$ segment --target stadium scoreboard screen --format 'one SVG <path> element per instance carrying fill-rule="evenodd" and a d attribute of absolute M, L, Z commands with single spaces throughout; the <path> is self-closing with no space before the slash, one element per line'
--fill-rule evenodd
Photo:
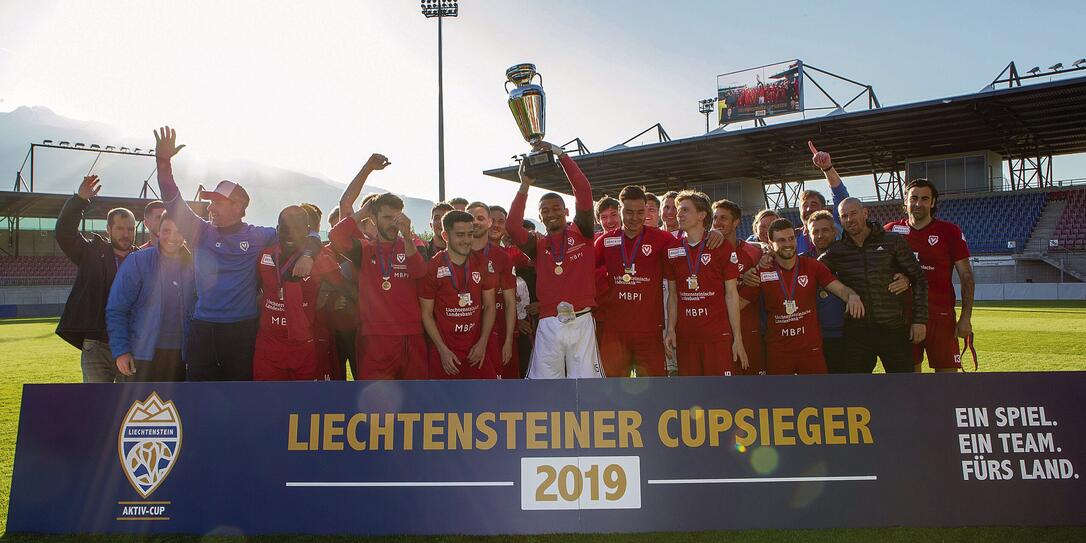
<path fill-rule="evenodd" d="M 717 101 L 718 123 L 722 125 L 792 113 L 803 112 L 803 63 L 799 60 L 790 61 L 722 74 L 717 77 Z"/>

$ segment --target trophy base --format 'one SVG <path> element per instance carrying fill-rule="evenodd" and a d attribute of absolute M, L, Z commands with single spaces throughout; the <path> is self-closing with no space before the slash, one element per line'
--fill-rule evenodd
<path fill-rule="evenodd" d="M 557 163 L 553 151 L 534 152 L 526 155 L 522 155 L 521 159 L 526 173 L 534 178 L 544 174 L 554 173 L 560 171 L 560 167 Z"/>

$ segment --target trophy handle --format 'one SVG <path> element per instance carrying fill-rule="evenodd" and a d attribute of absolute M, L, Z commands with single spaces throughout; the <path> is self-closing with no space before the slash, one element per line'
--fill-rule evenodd
<path fill-rule="evenodd" d="M 539 78 L 539 85 L 541 86 L 543 85 L 543 81 L 542 76 L 541 74 L 537 72 L 535 75 L 536 76 Z"/>
<path fill-rule="evenodd" d="M 509 92 L 508 87 L 508 85 L 511 81 L 506 80 L 504 85 L 506 93 L 508 93 Z"/>

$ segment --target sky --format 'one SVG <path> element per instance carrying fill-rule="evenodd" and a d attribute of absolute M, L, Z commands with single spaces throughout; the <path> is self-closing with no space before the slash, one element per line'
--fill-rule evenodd
<path fill-rule="evenodd" d="M 528 151 L 505 104 L 504 70 L 515 63 L 536 63 L 548 95 L 547 139 L 560 144 L 579 136 L 592 151 L 607 149 L 660 121 L 674 139 L 704 133 L 704 118 L 697 110 L 697 100 L 715 95 L 717 74 L 794 58 L 872 85 L 884 106 L 976 92 L 987 84 L 1013 59 L 1022 71 L 1086 57 L 1080 34 L 1086 8 L 1075 2 L 1042 2 L 1023 14 L 1021 2 L 776 2 L 762 6 L 706 1 L 579 1 L 461 0 L 459 18 L 444 20 L 445 155 L 447 194 L 509 205 L 517 185 L 482 175 L 481 171 L 510 164 L 512 155 Z M 437 21 L 421 16 L 418 1 L 116 1 L 0 0 L 0 112 L 38 104 L 70 118 L 103 122 L 153 143 L 152 129 L 165 123 L 177 128 L 179 140 L 206 156 L 246 159 L 349 181 L 373 151 L 388 155 L 392 166 L 370 178 L 372 183 L 412 196 L 437 200 Z M 1058 158 L 1054 162 L 1055 178 L 1086 177 L 1086 161 Z M 854 195 L 874 192 L 868 186 L 853 188 Z"/>

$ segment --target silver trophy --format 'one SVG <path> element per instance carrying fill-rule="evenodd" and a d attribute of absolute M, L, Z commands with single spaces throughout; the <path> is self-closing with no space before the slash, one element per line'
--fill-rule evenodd
<path fill-rule="evenodd" d="M 545 132 L 545 116 L 546 102 L 545 93 L 541 85 L 542 79 L 534 64 L 524 63 L 510 67 L 506 72 L 507 80 L 505 84 L 509 108 L 524 139 L 533 146 L 544 139 Z M 557 168 L 553 152 L 549 151 L 534 152 L 522 157 L 522 161 L 526 161 L 525 166 L 526 171 L 538 174 L 544 171 Z M 539 84 L 531 83 L 538 76 Z M 514 85 L 513 90 L 508 89 L 510 82 Z"/>

